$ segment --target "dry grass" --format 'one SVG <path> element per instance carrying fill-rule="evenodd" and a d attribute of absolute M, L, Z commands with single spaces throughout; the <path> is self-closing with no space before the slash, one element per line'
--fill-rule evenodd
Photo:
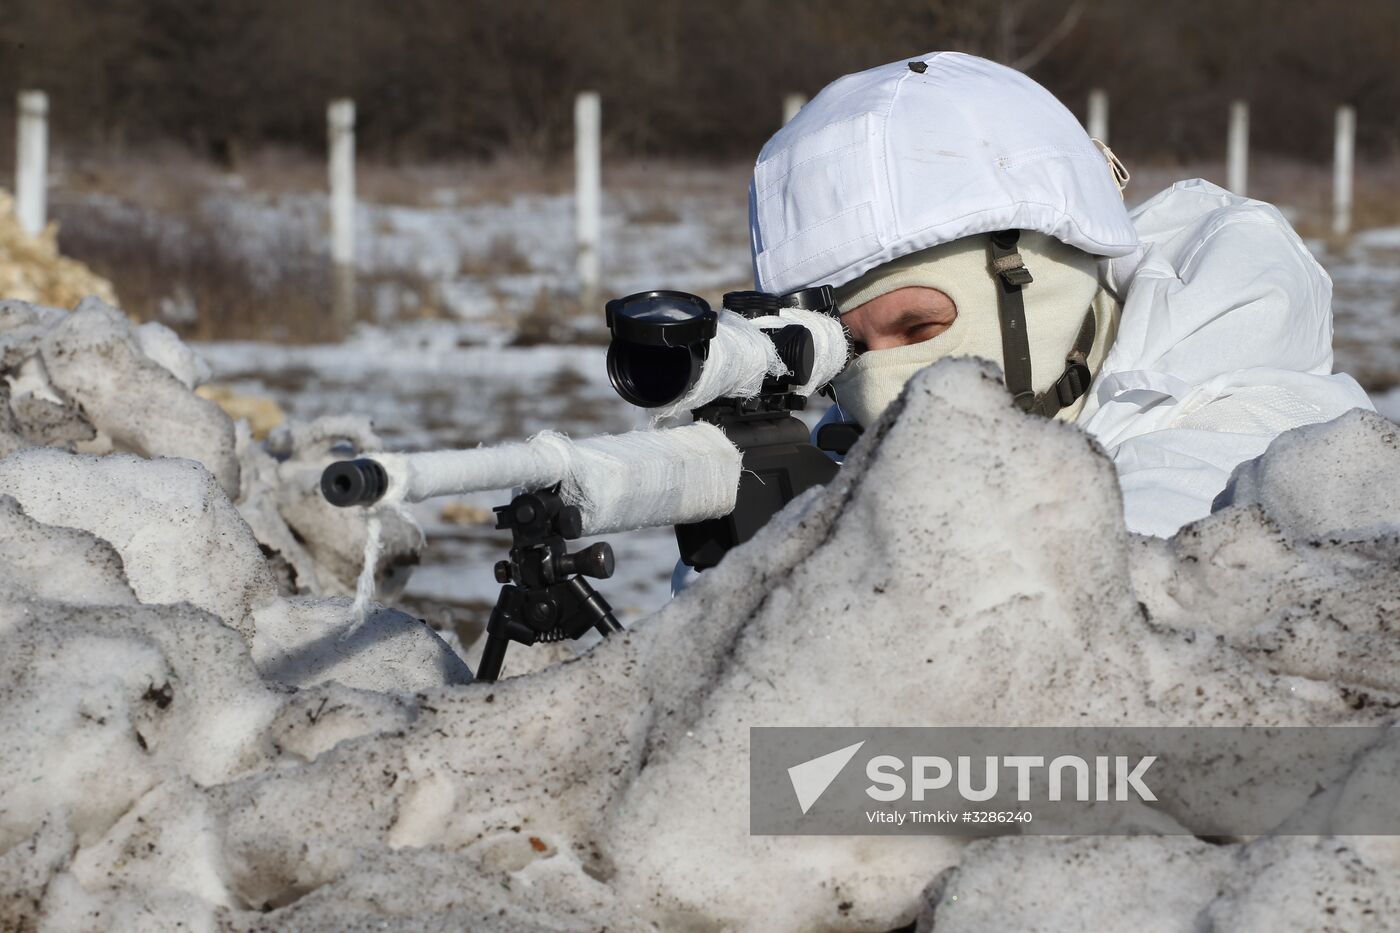
<path fill-rule="evenodd" d="M 666 201 L 659 198 L 643 205 L 627 211 L 627 220 L 629 224 L 644 225 L 663 225 L 676 223 L 681 220 L 680 214 Z"/>
<path fill-rule="evenodd" d="M 271 148 L 242 155 L 231 170 L 195 156 L 187 149 L 172 145 L 156 145 L 140 152 L 105 152 L 69 158 L 55 152 L 53 167 L 65 192 L 114 195 L 159 210 L 181 213 L 209 191 L 234 189 L 267 196 L 327 191 L 328 179 L 325 160 L 294 150 Z M 425 207 L 506 203 L 521 194 L 564 194 L 573 189 L 573 168 L 570 160 L 547 160 L 524 156 L 483 161 L 446 161 L 423 163 L 401 163 L 361 158 L 356 165 L 357 197 L 367 202 Z"/>
<path fill-rule="evenodd" d="M 334 284 L 330 269 L 298 243 L 273 244 L 285 257 L 271 273 L 253 268 L 245 253 L 223 228 L 196 212 L 181 218 L 181 234 L 173 237 L 162 224 L 151 222 L 149 213 L 100 211 L 84 200 L 56 199 L 52 211 L 59 225 L 59 246 L 65 254 L 79 257 L 98 273 L 114 281 L 125 311 L 140 318 L 163 320 L 189 338 L 268 339 L 298 343 L 334 339 L 339 335 L 330 307 Z"/>
<path fill-rule="evenodd" d="M 59 163 L 52 201 L 63 250 L 113 279 L 129 313 L 162 320 L 189 336 L 201 339 L 249 339 L 308 342 L 337 339 L 349 324 L 331 314 L 335 282 L 318 245 L 274 228 L 259 233 L 258 255 L 278 257 L 274 268 L 260 267 L 206 209 L 211 197 L 231 195 L 263 202 L 325 191 L 325 166 L 320 160 L 286 151 L 268 150 L 240 156 L 235 173 L 203 161 L 176 147 L 157 147 L 140 156 L 124 152 Z M 363 202 L 447 209 L 507 203 L 520 196 L 565 194 L 572 189 L 572 163 L 503 158 L 490 162 L 401 165 L 363 161 L 357 168 L 358 194 Z M 665 225 L 683 220 L 673 201 L 677 195 L 713 197 L 722 216 L 737 215 L 749 171 L 746 165 L 700 166 L 664 161 L 606 163 L 604 184 L 610 198 L 618 198 L 630 225 Z M 520 344 L 594 338 L 576 325 L 581 311 L 575 297 L 542 292 L 525 314 L 510 314 Z M 462 256 L 455 275 L 491 282 L 493 276 L 530 274 L 539 265 L 510 234 L 494 235 L 483 250 Z M 391 284 L 407 296 L 399 313 L 410 317 L 441 316 L 435 285 L 410 273 L 360 278 L 357 305 L 363 309 L 378 286 Z M 748 234 L 742 225 L 714 222 L 713 242 L 742 244 Z"/>
<path fill-rule="evenodd" d="M 56 154 L 54 166 L 62 192 L 109 194 L 155 210 L 186 215 L 208 191 L 231 188 L 261 195 L 302 194 L 327 190 L 325 161 L 304 153 L 272 148 L 245 154 L 231 173 L 176 146 L 154 146 L 138 154 L 127 151 L 71 160 Z M 427 207 L 506 203 L 518 196 L 567 194 L 573 187 L 573 167 L 570 159 L 545 160 L 528 156 L 509 156 L 487 161 L 400 163 L 362 159 L 357 165 L 357 195 L 366 202 Z M 627 215 L 636 223 L 670 223 L 676 218 L 666 199 L 686 194 L 716 194 L 743 199 L 752 165 L 746 162 L 696 164 L 664 159 L 637 160 L 606 158 L 603 177 L 604 191 L 637 193 L 640 204 Z M 1296 208 L 1300 227 L 1310 233 L 1330 229 L 1331 166 L 1260 153 L 1250 162 L 1249 187 L 1251 196 Z M 1355 186 L 1355 228 L 1400 225 L 1400 158 L 1357 163 Z M 1200 177 L 1225 185 L 1224 160 L 1177 163 L 1135 159 L 1131 153 L 1121 153 L 1133 174 L 1128 200 L 1134 204 L 1181 178 Z"/>
<path fill-rule="evenodd" d="M 547 162 L 536 158 L 501 158 L 487 162 L 463 161 L 424 163 L 396 163 L 377 160 L 360 160 L 356 166 L 357 196 L 368 202 L 423 207 L 462 206 L 506 203 L 521 194 L 559 195 L 573 189 L 572 165 L 566 161 Z M 268 152 L 246 159 L 239 167 L 239 174 L 251 192 L 271 194 L 294 193 L 327 189 L 325 164 L 319 160 L 285 152 Z"/>
<path fill-rule="evenodd" d="M 534 267 L 529 258 L 521 249 L 513 237 L 507 234 L 497 234 L 492 237 L 484 253 L 462 255 L 457 274 L 464 276 L 518 275 L 531 272 Z"/>
<path fill-rule="evenodd" d="M 607 331 L 595 326 L 586 326 L 593 323 L 585 318 L 585 310 L 576 297 L 541 289 L 537 294 L 530 309 L 516 319 L 515 335 L 511 343 L 516 346 L 554 345 L 563 344 L 575 345 L 602 344 L 607 342 Z"/>
<path fill-rule="evenodd" d="M 340 340 L 355 322 L 335 316 L 336 279 L 324 256 L 300 238 L 275 229 L 264 234 L 263 252 L 279 257 L 274 267 L 260 264 L 229 229 L 198 208 L 179 214 L 157 213 L 124 205 L 123 209 L 110 210 L 85 199 L 62 195 L 53 199 L 52 214 L 58 225 L 58 246 L 65 255 L 76 257 L 114 283 L 124 310 L 138 318 L 163 321 L 186 337 L 201 340 L 226 339 L 308 343 Z M 408 302 L 417 317 L 439 315 L 431 301 L 431 285 L 408 274 L 361 276 L 355 283 L 355 305 L 363 314 L 375 289 L 387 284 L 416 299 Z"/>

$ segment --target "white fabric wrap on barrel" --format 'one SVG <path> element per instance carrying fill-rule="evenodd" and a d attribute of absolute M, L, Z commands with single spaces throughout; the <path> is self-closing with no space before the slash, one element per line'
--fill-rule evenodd
<path fill-rule="evenodd" d="M 646 527 L 688 523 L 723 516 L 734 509 L 741 469 L 741 454 L 718 427 L 702 422 L 673 428 L 638 431 L 573 440 L 556 432 L 541 432 L 527 441 L 466 450 L 374 455 L 389 477 L 384 503 L 421 501 L 432 497 L 509 488 L 532 490 L 560 484 L 564 499 L 581 510 L 585 534 L 594 535 Z"/>
<path fill-rule="evenodd" d="M 824 313 L 801 309 L 781 309 L 776 316 L 767 316 L 754 319 L 752 323 L 762 327 L 779 328 L 792 324 L 798 324 L 806 328 L 812 337 L 814 349 L 814 361 L 811 375 L 807 382 L 792 389 L 797 395 L 810 396 L 837 376 L 846 366 L 849 355 L 849 345 L 845 330 L 837 318 Z"/>
<path fill-rule="evenodd" d="M 705 364 L 695 383 L 683 397 L 668 405 L 651 410 L 654 423 L 670 419 L 722 397 L 751 398 L 759 394 L 765 379 L 782 375 L 787 371 L 769 337 L 752 322 L 731 310 L 721 309 L 718 313 L 715 336 L 710 340 Z"/>

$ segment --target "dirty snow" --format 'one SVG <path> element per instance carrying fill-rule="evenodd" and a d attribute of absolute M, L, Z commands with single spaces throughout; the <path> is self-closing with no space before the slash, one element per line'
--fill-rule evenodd
<path fill-rule="evenodd" d="M 0 533 L 34 554 L 0 582 L 0 925 L 75 930 L 611 929 L 886 930 L 916 922 L 921 930 L 1102 929 L 1132 921 L 1146 929 L 1381 929 L 1400 907 L 1400 848 L 1393 839 L 1012 838 L 972 843 L 956 838 L 751 837 L 747 830 L 747 729 L 753 724 L 1370 724 L 1389 721 L 1400 698 L 1400 646 L 1390 625 L 1400 601 L 1400 451 L 1393 422 L 1369 413 L 1291 432 L 1232 486 L 1235 503 L 1166 541 L 1128 536 L 1110 462 L 1074 427 L 1028 418 L 1012 408 L 995 372 L 972 361 L 947 361 L 919 375 L 827 489 L 814 491 L 664 609 L 574 660 L 491 684 L 467 685 L 465 668 L 426 629 L 400 617 L 358 639 L 331 639 L 350 599 L 280 595 L 235 508 L 210 474 L 195 463 L 30 450 L 1 461 Z M 131 495 L 149 475 L 165 497 L 147 510 L 172 517 L 140 547 L 206 554 L 185 581 L 161 578 L 127 536 L 125 515 L 87 519 L 118 492 Z M 70 566 L 72 593 L 29 581 L 29 567 Z M 58 468 L 66 479 L 62 504 L 39 480 Z M 1162 814 L 1190 826 L 1192 805 L 1176 800 Z M 1312 508 L 1319 471 L 1336 490 Z M 1026 540 L 1058 540 L 1057 548 L 1023 548 Z"/>

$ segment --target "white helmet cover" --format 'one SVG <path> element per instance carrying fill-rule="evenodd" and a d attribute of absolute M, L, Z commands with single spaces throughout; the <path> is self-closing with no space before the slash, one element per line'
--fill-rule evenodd
<path fill-rule="evenodd" d="M 749 190 L 751 239 L 757 288 L 776 294 L 819 284 L 842 285 L 889 260 L 962 237 L 1008 229 L 1036 230 L 1094 255 L 1113 257 L 1130 254 L 1139 242 L 1107 160 L 1069 110 L 1039 84 L 1013 69 L 963 53 L 941 52 L 848 75 L 827 86 L 762 148 Z"/>

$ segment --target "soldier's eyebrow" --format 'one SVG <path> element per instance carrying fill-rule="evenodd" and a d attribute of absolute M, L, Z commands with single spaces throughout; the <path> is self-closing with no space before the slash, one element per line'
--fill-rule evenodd
<path fill-rule="evenodd" d="M 905 309 L 886 326 L 891 330 L 901 330 L 916 324 L 940 323 L 937 311 L 911 309 Z"/>

